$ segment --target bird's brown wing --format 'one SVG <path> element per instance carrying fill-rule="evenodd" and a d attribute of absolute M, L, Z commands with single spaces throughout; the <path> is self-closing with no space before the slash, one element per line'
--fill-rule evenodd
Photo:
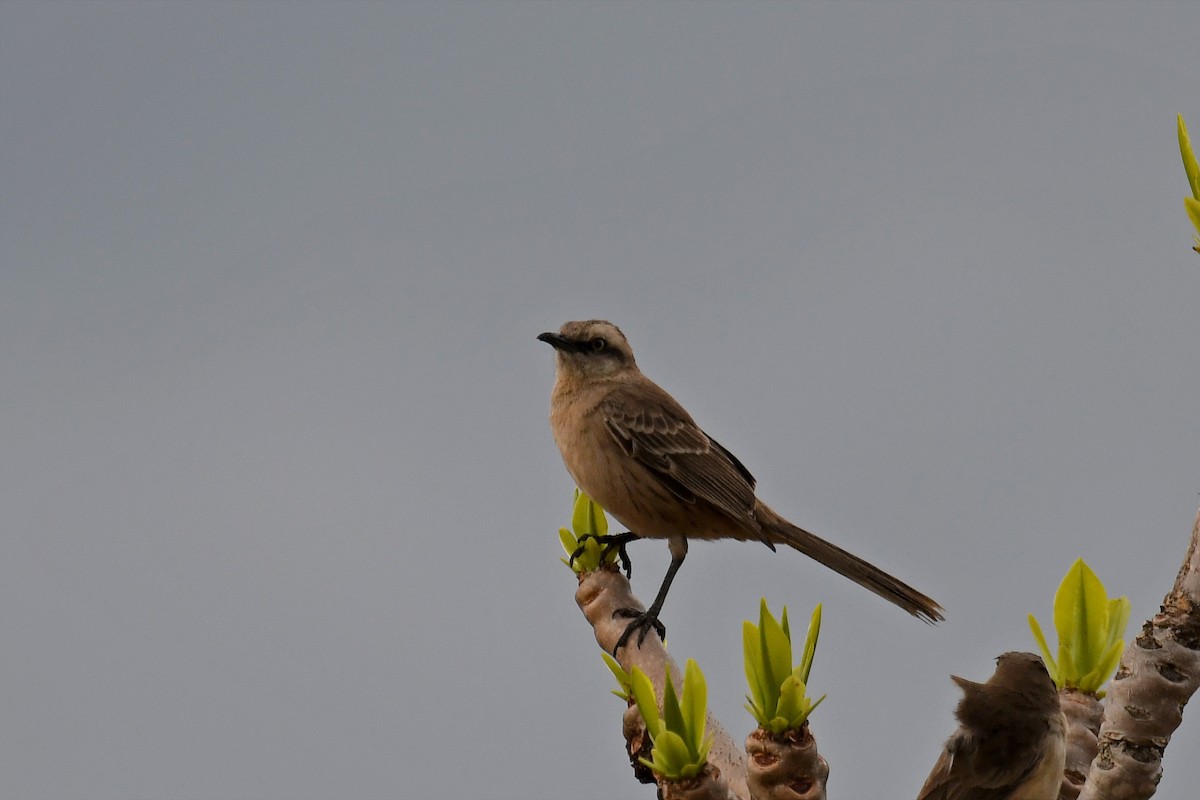
<path fill-rule="evenodd" d="M 966 728 L 960 727 L 947 741 L 939 758 L 918 796 L 918 800 L 1009 800 L 1013 793 L 1037 766 L 1037 760 L 1030 764 L 1027 769 L 1014 774 L 1013 764 L 997 763 L 995 759 L 980 758 L 978 741 Z"/>
<path fill-rule="evenodd" d="M 740 461 L 698 427 L 687 412 L 669 395 L 654 384 L 640 384 L 634 391 L 621 387 L 609 394 L 601 404 L 599 410 L 610 433 L 626 453 L 645 467 L 675 496 L 688 503 L 703 500 L 723 512 L 733 521 L 748 532 L 772 546 L 754 517 L 755 499 L 755 479 Z"/>
<path fill-rule="evenodd" d="M 946 743 L 918 796 L 918 800 L 960 800 L 966 797 L 972 786 L 969 781 L 974 751 L 974 740 L 960 728 Z"/>

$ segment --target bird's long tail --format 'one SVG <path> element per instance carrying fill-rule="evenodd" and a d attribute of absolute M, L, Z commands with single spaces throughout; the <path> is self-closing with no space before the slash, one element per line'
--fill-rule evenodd
<path fill-rule="evenodd" d="M 760 522 L 771 535 L 772 540 L 786 544 L 873 592 L 911 614 L 928 622 L 936 622 L 944 619 L 942 607 L 927 596 L 862 559 L 811 533 L 795 526 L 768 508 L 760 505 L 757 515 Z"/>

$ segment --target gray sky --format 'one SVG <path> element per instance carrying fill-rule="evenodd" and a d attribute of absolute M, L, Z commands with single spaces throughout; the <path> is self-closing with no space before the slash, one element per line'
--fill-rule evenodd
<path fill-rule="evenodd" d="M 749 732 L 739 632 L 762 596 L 801 619 L 820 601 L 826 618 L 811 687 L 829 695 L 812 722 L 840 798 L 913 797 L 953 726 L 951 672 L 982 680 L 1000 651 L 1034 648 L 1025 615 L 1049 622 L 1053 591 L 1077 555 L 1133 604 L 1132 628 L 1155 612 L 1181 561 L 1200 491 L 1198 304 L 1200 260 L 1191 250 L 1174 115 L 1200 126 L 1195 56 L 1200 10 L 1195 4 L 287 4 L 0 4 L 0 374 L 0 530 L 0 795 L 7 798 L 650 798 L 622 758 L 619 704 L 557 551 L 572 492 L 546 423 L 553 357 L 534 335 L 575 317 L 607 317 L 625 328 L 645 369 L 758 475 L 761 494 L 774 508 L 928 592 L 947 608 L 947 622 L 929 628 L 801 556 L 733 542 L 694 546 L 663 612 L 675 656 L 696 658 L 709 678 L 711 706 L 737 738 Z M 1159 797 L 1182 798 L 1200 782 L 1200 728 L 1189 718 L 1168 752 Z M 649 600 L 669 559 L 661 541 L 633 546 L 635 590 Z"/>

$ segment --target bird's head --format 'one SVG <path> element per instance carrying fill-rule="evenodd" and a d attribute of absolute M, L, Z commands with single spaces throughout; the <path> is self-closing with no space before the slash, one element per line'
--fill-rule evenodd
<path fill-rule="evenodd" d="M 1054 684 L 1042 659 L 1035 654 L 1024 652 L 1007 652 L 996 657 L 997 669 L 988 683 L 996 683 L 1026 687 L 1031 690 L 1054 690 Z"/>
<path fill-rule="evenodd" d="M 551 332 L 542 333 L 537 338 L 555 348 L 557 356 L 557 365 L 559 372 L 572 377 L 591 378 L 615 376 L 637 368 L 630 344 L 617 326 L 604 320 L 566 321 L 557 333 Z"/>
<path fill-rule="evenodd" d="M 983 684 L 951 676 L 965 693 L 956 710 L 956 716 L 966 727 L 978 730 L 996 730 L 1003 727 L 1026 726 L 1031 721 L 1061 714 L 1057 688 L 1040 657 L 1031 653 L 1009 652 L 998 656 L 995 673 Z"/>

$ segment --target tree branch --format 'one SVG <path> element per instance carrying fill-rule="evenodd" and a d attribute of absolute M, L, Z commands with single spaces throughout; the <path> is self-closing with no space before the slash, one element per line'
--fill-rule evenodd
<path fill-rule="evenodd" d="M 1097 753 L 1097 742 L 1104 711 L 1103 701 L 1093 693 L 1067 688 L 1059 691 L 1059 700 L 1067 721 L 1066 744 L 1066 757 L 1063 776 L 1057 800 L 1074 800 L 1079 796 L 1087 777 L 1090 766 Z"/>
<path fill-rule="evenodd" d="M 1200 515 L 1198 511 L 1184 562 L 1158 613 L 1126 649 L 1106 696 L 1098 740 L 1092 740 L 1098 703 L 1091 697 L 1060 696 L 1071 719 L 1069 758 L 1060 796 L 1067 799 L 1078 792 L 1079 800 L 1143 800 L 1152 796 L 1162 775 L 1161 760 L 1171 736 L 1181 723 L 1183 706 L 1200 687 Z M 672 800 L 824 800 L 829 769 L 818 753 L 807 724 L 792 736 L 774 737 L 758 729 L 745 740 L 750 762 L 712 713 L 707 714 L 707 730 L 713 741 L 706 769 L 698 778 L 673 784 L 659 783 L 660 796 Z M 624 576 L 611 566 L 580 575 L 575 599 L 592 627 L 600 648 L 610 653 L 629 622 L 612 614 L 619 608 L 643 608 Z M 632 642 L 615 654 L 626 672 L 637 666 L 654 682 L 656 694 L 661 697 L 666 669 L 677 684 L 681 683 L 680 671 L 655 633 L 650 632 L 640 647 Z M 635 708 L 630 707 L 623 717 L 623 729 L 635 775 L 644 782 L 655 782 L 654 776 L 637 759 L 649 756 L 651 744 Z M 1095 747 L 1097 751 L 1081 791 L 1078 787 L 1087 755 Z"/>
<path fill-rule="evenodd" d="M 610 653 L 628 624 L 628 619 L 613 618 L 613 612 L 619 608 L 645 608 L 632 592 L 627 579 L 614 569 L 604 568 L 581 574 L 575 600 L 593 628 L 597 643 L 605 651 Z M 726 785 L 728 795 L 737 800 L 749 800 L 750 796 L 746 781 L 746 762 L 743 753 L 710 711 L 707 716 L 707 730 L 713 741 L 708 757 L 709 764 L 716 768 L 720 780 Z M 674 683 L 682 685 L 681 672 L 666 651 L 657 635 L 652 630 L 639 648 L 635 636 L 615 655 L 622 668 L 629 672 L 636 665 L 652 680 L 657 697 L 663 697 L 665 669 L 669 667 Z M 649 757 L 650 744 L 635 709 L 626 715 L 623 725 L 633 761 L 639 756 Z"/>
<path fill-rule="evenodd" d="M 800 729 L 775 736 L 756 728 L 747 738 L 745 752 L 750 754 L 750 762 L 713 714 L 708 713 L 706 725 L 713 742 L 708 755 L 708 767 L 697 779 L 659 785 L 660 797 L 669 800 L 825 800 L 829 766 L 819 754 L 807 722 Z M 627 581 L 616 569 L 607 567 L 580 575 L 575 599 L 593 628 L 598 645 L 610 653 L 629 621 L 612 615 L 617 608 L 643 608 Z M 680 672 L 655 633 L 650 632 L 639 648 L 633 640 L 615 654 L 622 668 L 629 672 L 636 665 L 653 681 L 657 696 L 662 697 L 665 671 L 669 666 L 673 681 L 680 684 Z M 635 776 L 644 783 L 656 782 L 652 773 L 637 760 L 649 756 L 651 745 L 639 713 L 631 706 L 623 716 L 623 731 Z"/>
<path fill-rule="evenodd" d="M 1200 515 L 1198 511 L 1186 557 L 1170 593 L 1165 598 L 1159 614 L 1145 623 L 1141 632 L 1126 649 L 1105 701 L 1105 717 L 1100 729 L 1097 758 L 1093 761 L 1080 800 L 1139 800 L 1152 796 L 1162 775 L 1161 762 L 1165 748 L 1182 719 L 1182 708 L 1200 686 Z"/>

